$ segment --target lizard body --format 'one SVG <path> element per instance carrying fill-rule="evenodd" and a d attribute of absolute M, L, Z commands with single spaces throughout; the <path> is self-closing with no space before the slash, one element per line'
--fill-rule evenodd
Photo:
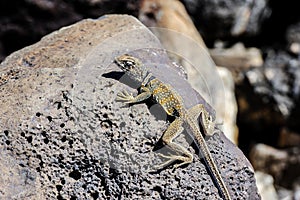
<path fill-rule="evenodd" d="M 164 133 L 162 137 L 162 141 L 173 150 L 179 154 L 177 155 L 166 155 L 160 154 L 160 156 L 170 159 L 158 167 L 162 167 L 173 161 L 179 160 L 183 162 L 174 165 L 175 168 L 185 164 L 191 163 L 193 160 L 193 156 L 187 149 L 173 141 L 183 130 L 185 127 L 194 140 L 197 146 L 202 153 L 205 161 L 215 183 L 220 193 L 224 199 L 229 200 L 231 199 L 230 195 L 217 167 L 212 157 L 198 125 L 198 118 L 200 114 L 200 121 L 203 128 L 204 134 L 212 134 L 214 130 L 214 121 L 201 103 L 189 109 L 185 109 L 182 97 L 169 85 L 164 83 L 152 75 L 146 68 L 140 60 L 132 56 L 125 54 L 116 58 L 115 61 L 120 68 L 131 78 L 138 82 L 141 86 L 141 93 L 135 97 L 125 91 L 119 93 L 117 99 L 129 103 L 135 103 L 140 102 L 151 97 L 160 104 L 168 115 L 176 117 L 175 119 Z"/>

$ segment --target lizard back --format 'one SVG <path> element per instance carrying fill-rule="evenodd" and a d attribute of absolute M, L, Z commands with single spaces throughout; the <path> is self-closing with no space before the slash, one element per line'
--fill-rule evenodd
<path fill-rule="evenodd" d="M 181 97 L 173 90 L 171 86 L 162 82 L 156 78 L 155 78 L 151 80 L 146 85 L 146 87 L 148 87 L 152 93 L 153 97 L 157 103 L 159 103 L 164 109 L 167 113 L 168 115 L 180 117 L 183 113 L 183 106 Z"/>

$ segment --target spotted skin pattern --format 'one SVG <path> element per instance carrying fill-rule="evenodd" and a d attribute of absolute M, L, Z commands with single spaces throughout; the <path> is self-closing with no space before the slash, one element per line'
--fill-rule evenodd
<path fill-rule="evenodd" d="M 182 107 L 181 103 L 182 101 L 180 96 L 170 90 L 170 86 L 162 83 L 162 82 L 157 79 L 155 79 L 151 81 L 150 80 L 149 84 L 151 88 L 153 87 L 152 95 L 156 101 L 157 102 L 163 107 L 167 114 L 173 116 L 178 115 L 182 115 Z"/>
<path fill-rule="evenodd" d="M 223 179 L 211 155 L 208 147 L 201 133 L 197 119 L 200 116 L 201 125 L 205 134 L 212 135 L 214 128 L 214 121 L 202 104 L 199 104 L 193 107 L 188 110 L 184 108 L 182 97 L 169 85 L 164 83 L 155 77 L 150 73 L 139 59 L 130 55 L 125 54 L 116 58 L 115 62 L 128 76 L 141 85 L 140 89 L 141 93 L 135 97 L 126 91 L 120 92 L 117 97 L 117 100 L 127 103 L 138 103 L 151 97 L 162 106 L 167 114 L 175 117 L 175 119 L 164 133 L 162 137 L 162 141 L 173 150 L 178 153 L 175 155 L 170 155 L 158 154 L 161 156 L 168 159 L 166 162 L 156 167 L 161 168 L 176 160 L 182 161 L 181 163 L 173 165 L 175 168 L 193 162 L 193 155 L 185 148 L 179 144 L 175 143 L 173 140 L 186 128 L 194 140 L 195 143 L 204 156 L 204 160 L 207 166 L 215 184 L 219 191 L 219 192 L 223 199 L 230 200 L 231 198 L 227 188 Z"/>

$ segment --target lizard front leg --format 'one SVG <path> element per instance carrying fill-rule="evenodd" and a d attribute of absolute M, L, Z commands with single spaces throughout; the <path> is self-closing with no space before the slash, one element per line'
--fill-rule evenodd
<path fill-rule="evenodd" d="M 171 155 L 157 154 L 165 158 L 168 158 L 169 160 L 160 165 L 157 166 L 157 168 L 161 168 L 167 165 L 171 162 L 178 160 L 182 161 L 181 163 L 174 165 L 174 169 L 182 165 L 190 163 L 193 161 L 193 156 L 187 149 L 180 145 L 172 141 L 183 131 L 183 122 L 182 118 L 176 118 L 170 125 L 163 135 L 162 137 L 162 141 L 173 150 L 179 154 L 180 155 Z"/>
<path fill-rule="evenodd" d="M 134 97 L 133 95 L 128 93 L 126 90 L 122 92 L 118 93 L 116 100 L 125 102 L 126 103 L 137 103 L 149 98 L 152 94 L 148 88 L 144 86 L 143 87 L 142 85 L 141 90 L 143 92 L 138 95 Z"/>

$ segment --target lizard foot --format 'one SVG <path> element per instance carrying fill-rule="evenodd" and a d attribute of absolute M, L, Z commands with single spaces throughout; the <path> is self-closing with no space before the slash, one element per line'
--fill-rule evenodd
<path fill-rule="evenodd" d="M 135 98 L 134 97 L 131 93 L 130 95 L 125 89 L 125 91 L 119 92 L 117 95 L 117 96 L 116 100 L 118 101 L 122 101 L 126 103 L 132 103 Z"/>
<path fill-rule="evenodd" d="M 157 166 L 155 167 L 159 169 L 164 167 L 170 163 L 177 160 L 182 161 L 181 163 L 177 164 L 174 165 L 173 168 L 174 169 L 179 167 L 183 165 L 191 163 L 193 160 L 193 158 L 181 156 L 175 155 L 170 155 L 170 156 L 159 153 L 158 154 L 158 155 L 164 158 L 170 159 L 165 162 L 159 165 L 155 165 Z"/>

